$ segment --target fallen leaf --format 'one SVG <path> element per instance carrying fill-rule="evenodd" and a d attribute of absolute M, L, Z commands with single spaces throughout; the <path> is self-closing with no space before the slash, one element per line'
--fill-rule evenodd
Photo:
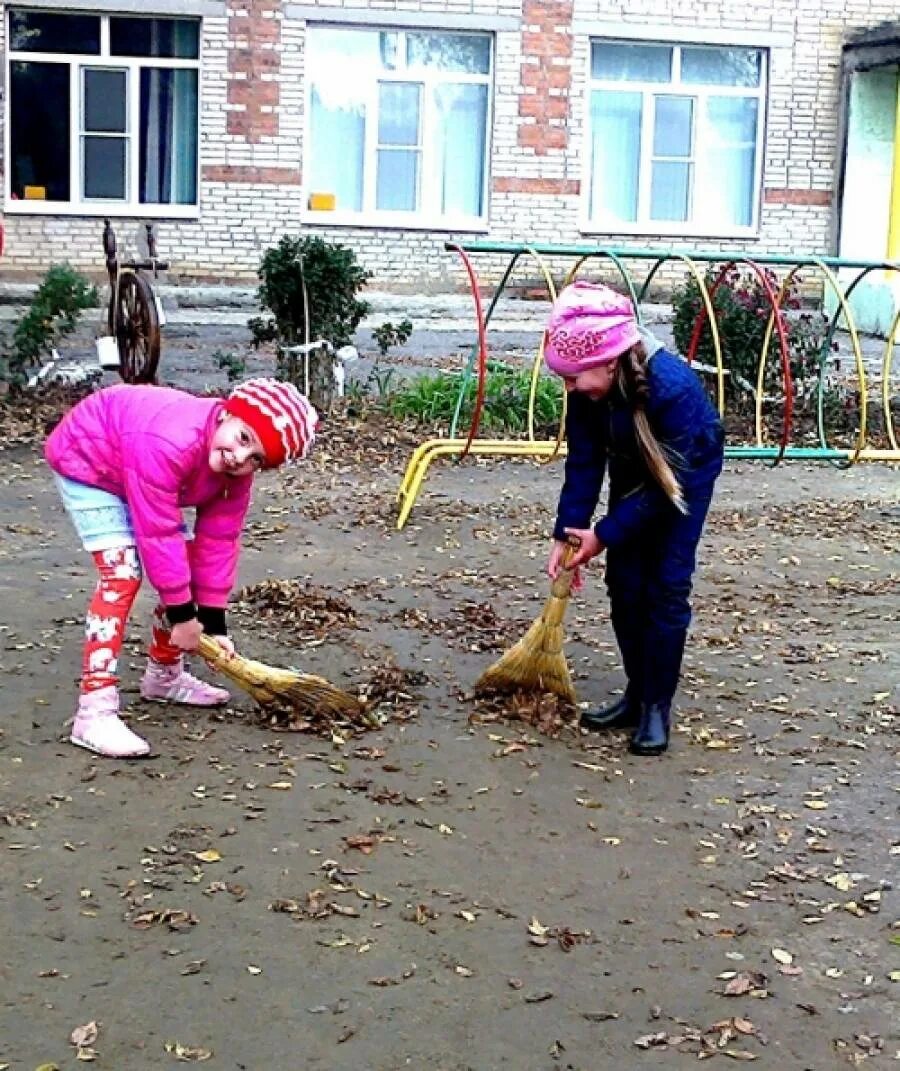
<path fill-rule="evenodd" d="M 372 853 L 372 852 L 379 842 L 377 838 L 371 835 L 364 834 L 358 835 L 350 835 L 343 838 L 348 849 L 355 849 L 367 855 Z"/>
<path fill-rule="evenodd" d="M 554 992 L 547 990 L 543 990 L 523 996 L 526 1003 L 540 1003 L 552 999 L 554 996 Z"/>
<path fill-rule="evenodd" d="M 765 987 L 766 977 L 763 973 L 755 971 L 748 971 L 739 973 L 727 981 L 723 991 L 723 995 L 730 996 L 738 996 L 750 993 L 757 992 L 761 995 L 766 995 Z"/>
<path fill-rule="evenodd" d="M 638 1047 L 643 1049 L 647 1049 L 664 1046 L 668 1044 L 669 1036 L 665 1031 L 640 1036 L 634 1040 L 633 1044 Z"/>
<path fill-rule="evenodd" d="M 211 1050 L 205 1048 L 192 1046 L 185 1046 L 177 1042 L 166 1042 L 164 1046 L 166 1052 L 175 1056 L 179 1061 L 190 1061 L 203 1062 L 209 1060 L 213 1054 Z"/>
<path fill-rule="evenodd" d="M 199 861 L 206 863 L 214 863 L 221 860 L 221 855 L 216 849 L 209 849 L 199 852 L 193 852 L 192 855 Z"/>
<path fill-rule="evenodd" d="M 74 1028 L 70 1035 L 69 1039 L 71 1044 L 79 1048 L 90 1046 L 96 1041 L 99 1033 L 99 1024 L 95 1021 L 90 1021 L 87 1024 Z"/>

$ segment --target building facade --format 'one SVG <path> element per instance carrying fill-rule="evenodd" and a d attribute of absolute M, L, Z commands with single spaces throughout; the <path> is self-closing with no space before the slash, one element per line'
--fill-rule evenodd
<path fill-rule="evenodd" d="M 291 3 L 284 0 L 32 0 L 1 6 L 5 70 L 2 113 L 5 252 L 0 269 L 5 278 L 37 273 L 60 259 L 99 274 L 103 217 L 112 217 L 120 235 L 135 235 L 139 220 L 156 220 L 160 252 L 183 279 L 241 280 L 254 277 L 261 253 L 284 233 L 313 233 L 351 245 L 381 287 L 446 290 L 461 285 L 460 267 L 443 248 L 447 240 L 574 242 L 766 252 L 838 252 L 842 163 L 842 56 L 849 40 L 897 18 L 897 0 L 820 0 L 694 3 L 674 0 L 350 0 L 344 4 Z M 883 63 L 885 101 L 898 80 L 897 66 Z M 886 238 L 875 234 L 869 256 L 887 256 Z"/>

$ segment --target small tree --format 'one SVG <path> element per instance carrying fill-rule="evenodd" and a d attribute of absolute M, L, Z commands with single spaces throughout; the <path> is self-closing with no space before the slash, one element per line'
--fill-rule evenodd
<path fill-rule="evenodd" d="M 260 304 L 269 314 L 249 320 L 255 346 L 274 338 L 282 345 L 292 345 L 323 338 L 337 348 L 350 342 L 359 323 L 369 312 L 370 306 L 356 296 L 372 275 L 358 265 L 353 250 L 343 245 L 329 243 L 317 236 L 296 238 L 285 235 L 278 244 L 265 252 L 258 272 L 261 282 L 258 292 Z"/>
<path fill-rule="evenodd" d="M 755 273 L 745 272 L 734 266 L 726 274 L 712 299 L 723 355 L 723 363 L 730 373 L 726 383 L 726 391 L 732 398 L 745 393 L 748 385 L 755 390 L 760 357 L 771 312 L 771 304 L 766 290 Z M 782 309 L 790 314 L 785 320 L 791 376 L 795 386 L 802 393 L 817 373 L 821 350 L 829 323 L 823 313 L 796 312 L 800 309 L 799 279 L 794 277 L 782 302 Z M 673 292 L 674 323 L 673 333 L 676 346 L 681 353 L 687 353 L 697 318 L 705 311 L 697 282 L 689 275 L 683 285 Z M 782 382 L 777 333 L 773 325 L 766 366 L 764 390 L 777 391 Z M 710 327 L 707 321 L 701 334 L 695 358 L 710 364 L 716 363 Z M 779 293 L 781 284 L 772 272 L 766 271 L 765 276 L 775 294 Z M 711 289 L 717 275 L 709 271 L 705 278 L 707 289 Z"/>
<path fill-rule="evenodd" d="M 10 339 L 4 339 L 0 356 L 0 381 L 15 389 L 27 382 L 30 370 L 40 363 L 60 340 L 74 331 L 80 312 L 97 304 L 97 290 L 87 279 L 68 264 L 52 265 L 40 285 L 26 312 L 16 325 Z"/>

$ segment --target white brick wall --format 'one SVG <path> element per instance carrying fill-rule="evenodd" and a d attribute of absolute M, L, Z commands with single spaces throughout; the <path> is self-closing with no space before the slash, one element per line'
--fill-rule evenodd
<path fill-rule="evenodd" d="M 763 187 L 772 190 L 835 192 L 840 48 L 850 33 L 898 17 L 897 0 L 801 0 L 789 5 L 780 0 L 731 0 L 698 4 L 677 0 L 574 0 L 573 24 L 620 22 L 624 38 L 628 25 L 697 34 L 708 31 L 789 35 L 789 42 L 772 49 Z M 759 237 L 742 241 L 585 235 L 579 231 L 580 194 L 571 191 L 582 176 L 589 40 L 583 32 L 573 36 L 571 89 L 550 92 L 571 98 L 567 147 L 539 154 L 519 143 L 519 98 L 534 89 L 521 86 L 522 32 L 499 29 L 495 36 L 495 85 L 491 177 L 569 183 L 564 193 L 492 192 L 488 232 L 474 236 L 499 240 L 702 248 L 791 253 L 831 251 L 832 208 L 827 204 L 764 203 Z M 380 285 L 411 289 L 461 287 L 465 279 L 457 259 L 444 251 L 444 241 L 472 236 L 429 232 L 300 224 L 307 190 L 295 181 L 228 181 L 206 177 L 202 182 L 200 219 L 159 221 L 160 252 L 171 259 L 176 274 L 186 279 L 245 279 L 254 277 L 261 252 L 286 232 L 308 230 L 352 246 Z M 278 133 L 253 143 L 227 131 L 230 39 L 228 16 L 203 20 L 201 159 L 203 168 L 279 169 L 284 177 L 301 171 L 304 130 L 304 22 L 275 11 L 270 16 L 281 21 Z M 0 267 L 2 276 L 35 274 L 62 258 L 101 276 L 100 218 L 5 214 L 7 253 Z M 383 11 L 389 25 L 392 12 L 455 14 L 466 17 L 522 16 L 522 0 L 343 0 L 332 7 Z M 486 280 L 496 277 L 502 257 L 477 262 Z M 138 220 L 122 219 L 115 224 L 121 236 L 134 233 Z M 521 277 L 535 277 L 534 267 L 522 265 Z M 236 20 L 242 13 L 237 6 L 228 12 Z"/>

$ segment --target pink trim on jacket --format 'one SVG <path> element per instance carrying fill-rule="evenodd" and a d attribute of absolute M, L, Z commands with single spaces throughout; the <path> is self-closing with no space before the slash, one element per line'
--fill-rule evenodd
<path fill-rule="evenodd" d="M 236 580 L 241 531 L 250 502 L 253 475 L 234 478 L 212 472 L 208 464 L 208 448 L 223 402 L 219 399 L 199 398 L 178 390 L 154 386 L 117 385 L 92 394 L 72 408 L 46 440 L 45 456 L 51 468 L 62 476 L 112 493 L 127 502 L 143 567 L 165 605 L 179 605 L 192 600 L 200 605 L 225 607 Z M 182 508 L 196 507 L 195 538 L 187 542 L 181 532 Z"/>

